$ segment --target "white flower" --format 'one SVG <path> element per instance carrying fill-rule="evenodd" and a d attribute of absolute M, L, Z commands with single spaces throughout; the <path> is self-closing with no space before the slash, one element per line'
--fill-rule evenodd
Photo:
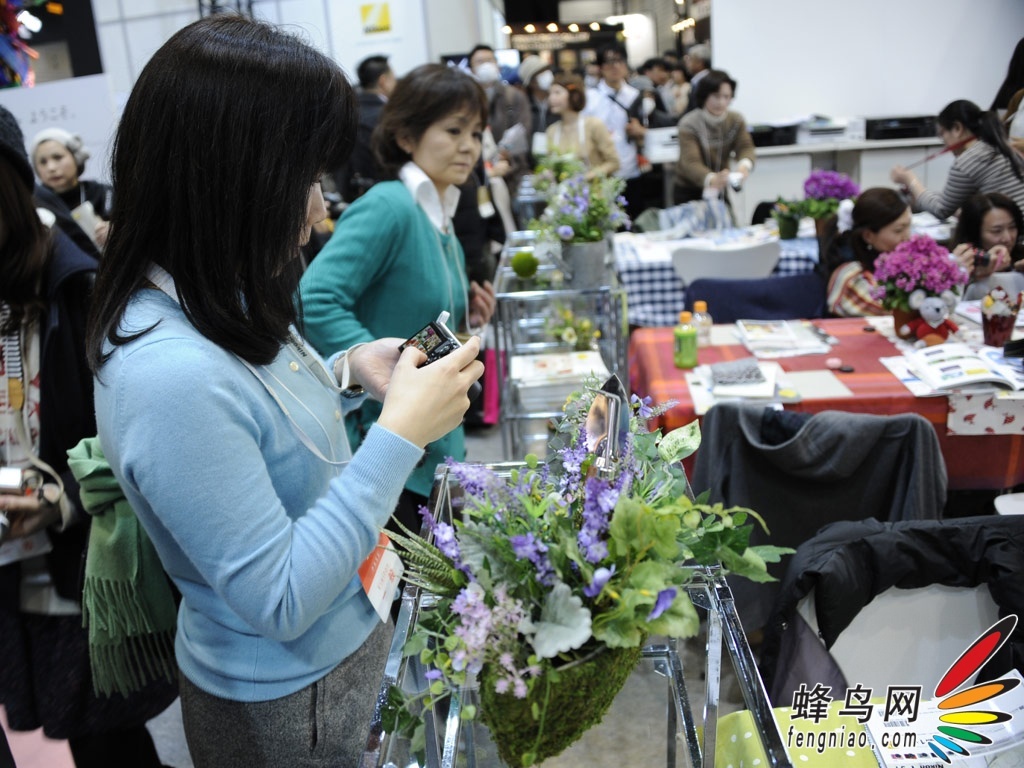
<path fill-rule="evenodd" d="M 846 198 L 839 202 L 837 213 L 837 229 L 841 233 L 851 230 L 853 226 L 852 214 L 854 206 L 853 200 Z"/>

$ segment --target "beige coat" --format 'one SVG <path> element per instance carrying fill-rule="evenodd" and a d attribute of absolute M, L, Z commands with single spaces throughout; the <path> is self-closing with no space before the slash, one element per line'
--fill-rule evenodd
<path fill-rule="evenodd" d="M 620 168 L 620 161 L 610 133 L 598 117 L 579 115 L 577 119 L 582 121 L 584 140 L 582 150 L 579 145 L 579 134 L 576 126 L 569 130 L 563 130 L 562 120 L 558 121 L 546 129 L 548 153 L 572 154 L 580 158 L 587 164 L 591 174 L 611 176 Z"/>
<path fill-rule="evenodd" d="M 707 120 L 702 109 L 697 109 L 686 114 L 678 123 L 678 133 L 680 157 L 676 167 L 676 182 L 678 186 L 703 189 L 707 175 L 730 168 L 730 157 L 734 154 L 737 161 L 747 159 L 752 167 L 756 159 L 755 147 L 742 116 L 734 111 L 727 112 L 723 121 L 717 125 Z"/>

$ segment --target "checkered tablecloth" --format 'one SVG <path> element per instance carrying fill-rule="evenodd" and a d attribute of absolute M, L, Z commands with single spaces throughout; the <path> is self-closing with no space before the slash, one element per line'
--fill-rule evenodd
<path fill-rule="evenodd" d="M 631 325 L 646 326 L 671 326 L 676 324 L 679 312 L 684 308 L 686 288 L 675 272 L 666 248 L 665 259 L 652 260 L 649 256 L 642 259 L 637 254 L 634 241 L 628 238 L 617 238 L 615 242 L 615 260 L 617 273 L 627 292 L 628 308 L 628 318 Z M 793 240 L 780 240 L 781 256 L 771 276 L 786 276 L 812 272 L 818 263 L 818 246 L 815 238 L 798 238 Z"/>

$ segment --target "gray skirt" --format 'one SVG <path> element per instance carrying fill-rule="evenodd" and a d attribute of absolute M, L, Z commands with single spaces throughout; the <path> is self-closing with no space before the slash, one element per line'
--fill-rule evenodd
<path fill-rule="evenodd" d="M 223 699 L 200 690 L 183 675 L 179 675 L 183 723 L 189 750 L 196 768 L 353 768 L 359 764 L 364 749 L 393 631 L 391 620 L 377 626 L 361 647 L 322 679 L 301 690 L 282 698 L 259 702 L 240 702 Z"/>

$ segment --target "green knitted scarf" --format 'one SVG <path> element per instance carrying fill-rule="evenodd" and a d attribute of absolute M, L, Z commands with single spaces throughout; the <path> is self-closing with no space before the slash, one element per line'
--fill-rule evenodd
<path fill-rule="evenodd" d="M 68 452 L 70 469 L 80 484 L 81 504 L 92 517 L 86 563 L 82 602 L 83 624 L 87 629 L 94 689 L 98 694 L 109 695 L 115 691 L 126 696 L 161 677 L 171 680 L 175 678 L 174 638 L 176 626 L 176 608 L 168 580 L 153 546 L 126 499 L 102 451 L 97 437 L 83 439 Z"/>

